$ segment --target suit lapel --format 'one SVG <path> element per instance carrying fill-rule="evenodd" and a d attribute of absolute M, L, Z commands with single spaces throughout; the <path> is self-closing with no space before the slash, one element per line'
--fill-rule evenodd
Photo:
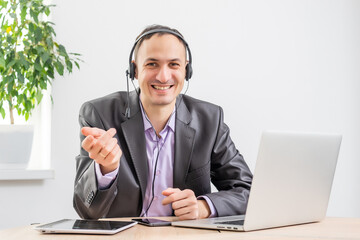
<path fill-rule="evenodd" d="M 185 189 L 185 181 L 188 171 L 191 157 L 193 149 L 194 141 L 196 130 L 188 126 L 191 120 L 191 116 L 184 102 L 180 98 L 181 103 L 180 103 L 176 113 L 175 141 L 175 154 L 174 159 L 173 180 L 173 184 L 175 188 Z"/>
<path fill-rule="evenodd" d="M 132 94 L 130 104 L 131 114 L 131 118 L 121 124 L 124 135 L 135 169 L 139 181 L 143 199 L 145 194 L 147 182 L 148 168 L 148 163 L 146 151 L 146 147 L 142 115 L 139 106 L 139 102 L 136 94 Z"/>

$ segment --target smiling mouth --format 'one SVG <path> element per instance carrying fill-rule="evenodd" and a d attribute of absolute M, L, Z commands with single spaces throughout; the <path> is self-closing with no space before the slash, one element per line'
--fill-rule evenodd
<path fill-rule="evenodd" d="M 165 86 L 164 86 L 150 85 L 153 86 L 151 87 L 157 90 L 167 90 L 171 88 L 172 86 L 173 88 L 173 85 Z"/>

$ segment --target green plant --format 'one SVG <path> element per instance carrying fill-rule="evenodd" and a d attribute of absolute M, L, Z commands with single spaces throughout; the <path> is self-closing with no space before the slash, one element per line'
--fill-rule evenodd
<path fill-rule="evenodd" d="M 71 74 L 74 63 L 79 70 L 80 54 L 74 53 L 67 53 L 65 47 L 55 41 L 56 34 L 53 27 L 55 24 L 45 19 L 50 13 L 50 8 L 56 5 L 45 5 L 42 0 L 0 0 L 0 12 L 1 30 L 0 37 L 1 41 L 0 50 L 0 113 L 5 120 L 4 102 L 8 104 L 11 124 L 14 124 L 13 112 L 16 108 L 18 115 L 23 115 L 27 121 L 34 107 L 41 102 L 44 90 L 48 88 L 55 76 L 55 70 L 61 77 L 66 70 Z"/>

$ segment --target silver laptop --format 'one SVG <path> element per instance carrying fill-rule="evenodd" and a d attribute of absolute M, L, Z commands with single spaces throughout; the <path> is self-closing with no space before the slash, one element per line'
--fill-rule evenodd
<path fill-rule="evenodd" d="M 327 134 L 272 132 L 269 131 L 263 133 L 260 144 L 259 151 L 247 208 L 246 215 L 213 218 L 197 220 L 181 221 L 173 222 L 172 225 L 183 227 L 203 228 L 240 231 L 246 231 L 292 225 L 320 221 L 325 217 L 326 213 L 341 141 L 341 135 Z"/>

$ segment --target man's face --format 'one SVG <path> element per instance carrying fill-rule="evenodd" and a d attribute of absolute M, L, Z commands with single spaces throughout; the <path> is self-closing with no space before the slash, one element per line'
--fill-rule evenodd
<path fill-rule="evenodd" d="M 186 52 L 183 43 L 176 37 L 170 34 L 159 35 L 155 34 L 149 39 L 143 41 L 138 51 L 136 59 L 136 72 L 135 76 L 138 80 L 141 91 L 140 99 L 145 107 L 166 106 L 174 106 L 177 97 L 180 93 L 184 84 L 186 60 Z"/>

